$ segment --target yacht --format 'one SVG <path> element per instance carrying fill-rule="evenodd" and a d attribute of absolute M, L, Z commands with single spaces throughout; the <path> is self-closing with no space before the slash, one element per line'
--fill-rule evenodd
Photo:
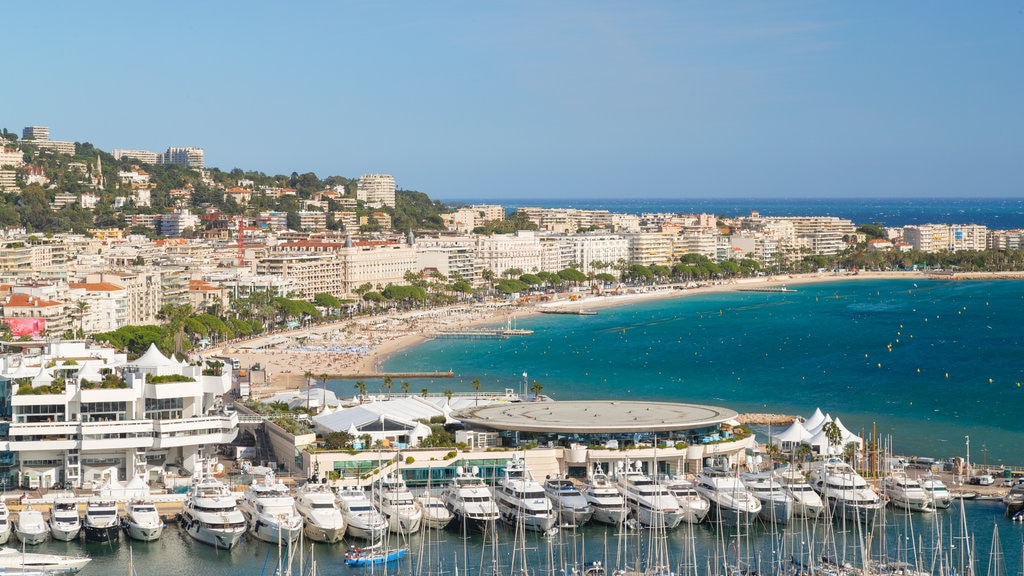
<path fill-rule="evenodd" d="M 146 499 L 135 499 L 125 504 L 125 512 L 121 520 L 122 525 L 131 539 L 141 541 L 153 541 L 159 539 L 165 527 L 164 523 L 153 501 Z"/>
<path fill-rule="evenodd" d="M 952 502 L 952 496 L 947 487 L 942 480 L 929 473 L 920 479 L 921 486 L 930 497 L 932 501 L 932 504 L 935 509 L 948 509 Z"/>
<path fill-rule="evenodd" d="M 356 487 L 341 488 L 337 493 L 337 500 L 346 525 L 347 535 L 376 542 L 380 540 L 388 529 L 388 523 L 381 513 L 374 508 L 365 491 Z"/>
<path fill-rule="evenodd" d="M 24 544 L 31 545 L 35 545 L 43 543 L 47 538 L 49 531 L 46 523 L 41 512 L 33 509 L 30 504 L 18 514 L 18 518 L 14 527 L 14 531 L 19 540 Z"/>
<path fill-rule="evenodd" d="M 374 483 L 371 490 L 373 502 L 378 509 L 388 521 L 389 530 L 394 533 L 405 534 L 411 534 L 419 531 L 422 520 L 422 513 L 415 503 L 412 493 L 408 488 L 403 477 L 397 473 L 392 472 L 387 474 Z"/>
<path fill-rule="evenodd" d="M 820 518 L 824 513 L 824 504 L 820 496 L 815 492 L 807 481 L 802 471 L 794 468 L 785 468 L 777 472 L 779 481 L 785 490 L 793 500 L 793 516 L 814 519 Z"/>
<path fill-rule="evenodd" d="M 580 526 L 589 521 L 593 514 L 592 508 L 571 479 L 555 477 L 546 479 L 543 485 L 544 492 L 548 497 L 557 513 L 561 524 L 567 526 Z"/>
<path fill-rule="evenodd" d="M 452 526 L 460 526 L 463 532 L 474 531 L 482 532 L 485 528 L 492 527 L 500 514 L 497 506 L 483 480 L 478 476 L 479 470 L 475 466 L 468 472 L 462 466 L 456 468 L 456 474 L 442 493 L 441 498 L 453 516 Z"/>
<path fill-rule="evenodd" d="M 235 495 L 228 487 L 214 477 L 208 463 L 201 463 L 193 478 L 180 515 L 180 527 L 194 539 L 211 545 L 219 549 L 231 549 L 239 542 L 246 530 L 246 519 L 238 508 Z"/>
<path fill-rule="evenodd" d="M 12 527 L 10 511 L 3 499 L 0 497 L 0 544 L 5 544 L 9 541 L 12 530 Z"/>
<path fill-rule="evenodd" d="M 836 458 L 831 458 L 813 466 L 810 474 L 812 487 L 829 507 L 837 518 L 847 520 L 861 520 L 869 523 L 874 521 L 879 510 L 884 507 L 884 503 L 878 495 L 850 465 Z"/>
<path fill-rule="evenodd" d="M 679 504 L 663 485 L 657 484 L 643 473 L 640 462 L 635 462 L 633 466 L 628 465 L 617 468 L 616 481 L 619 489 L 626 501 L 628 509 L 636 515 L 636 519 L 644 526 L 669 529 L 674 528 L 680 524 L 684 515 L 680 508 Z"/>
<path fill-rule="evenodd" d="M 77 499 L 70 495 L 62 494 L 56 497 L 50 509 L 49 528 L 53 539 L 63 541 L 72 541 L 77 539 L 82 529 L 82 523 L 79 515 Z"/>
<path fill-rule="evenodd" d="M 1019 481 L 1011 487 L 1007 494 L 1003 498 L 1003 503 L 1006 505 L 1005 514 L 1007 518 L 1017 519 L 1018 515 L 1024 510 L 1024 481 Z"/>
<path fill-rule="evenodd" d="M 494 497 L 503 522 L 514 527 L 522 526 L 524 530 L 544 533 L 555 527 L 558 518 L 542 486 L 533 477 L 520 454 L 517 451 L 505 466 L 503 475 L 494 489 Z"/>
<path fill-rule="evenodd" d="M 261 481 L 254 479 L 244 494 L 238 507 L 246 519 L 250 533 L 257 538 L 269 543 L 291 543 L 297 540 L 303 528 L 303 519 L 296 509 L 295 500 L 286 486 L 275 478 L 273 473 L 267 473 Z"/>
<path fill-rule="evenodd" d="M 669 493 L 673 495 L 678 503 L 683 514 L 683 522 L 694 524 L 701 522 L 707 515 L 710 509 L 710 503 L 698 493 L 692 479 L 680 476 L 675 476 L 665 483 Z"/>
<path fill-rule="evenodd" d="M 2 547 L 0 551 L 0 573 L 4 574 L 41 576 L 64 575 L 79 573 L 92 559 L 86 556 L 72 556 L 44 553 L 25 552 L 11 547 Z"/>
<path fill-rule="evenodd" d="M 451 522 L 453 517 L 441 498 L 433 495 L 428 491 L 424 491 L 424 493 L 416 498 L 416 505 L 420 508 L 423 518 L 423 522 L 427 528 L 436 529 L 442 529 L 448 526 Z"/>
<path fill-rule="evenodd" d="M 695 480 L 695 485 L 698 492 L 710 501 L 709 518 L 726 525 L 748 525 L 760 514 L 762 507 L 761 502 L 744 487 L 737 474 L 724 468 L 714 467 L 705 467 Z"/>
<path fill-rule="evenodd" d="M 625 499 L 616 487 L 614 482 L 609 478 L 599 464 L 595 464 L 582 491 L 584 497 L 590 505 L 593 511 L 593 520 L 598 522 L 615 525 L 622 524 L 626 520 L 627 511 Z"/>
<path fill-rule="evenodd" d="M 935 510 L 932 497 L 926 492 L 918 481 L 908 477 L 904 472 L 895 472 L 884 477 L 882 484 L 882 490 L 893 506 L 916 512 L 927 512 Z"/>
<path fill-rule="evenodd" d="M 764 522 L 783 524 L 789 521 L 793 512 L 794 500 L 786 491 L 780 482 L 776 480 L 771 473 L 745 473 L 741 475 L 741 481 L 747 489 L 761 503 L 761 510 L 757 516 Z"/>
<path fill-rule="evenodd" d="M 296 507 L 298 511 L 304 518 L 304 531 L 306 536 L 313 541 L 327 543 L 335 543 L 341 541 L 344 537 L 346 528 L 344 518 L 338 505 L 334 493 L 328 485 L 316 482 L 309 482 L 297 489 L 296 494 Z"/>
<path fill-rule="evenodd" d="M 99 542 L 118 541 L 120 532 L 117 503 L 113 500 L 105 498 L 90 498 L 87 502 L 85 513 L 82 525 L 86 541 Z"/>

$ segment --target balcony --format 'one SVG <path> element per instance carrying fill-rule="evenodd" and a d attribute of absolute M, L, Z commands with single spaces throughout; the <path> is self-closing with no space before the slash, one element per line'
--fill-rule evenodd
<path fill-rule="evenodd" d="M 156 436 L 154 448 L 162 448 L 231 442 L 236 437 L 238 429 L 238 414 L 236 414 L 169 420 L 161 420 L 156 423 Z"/>

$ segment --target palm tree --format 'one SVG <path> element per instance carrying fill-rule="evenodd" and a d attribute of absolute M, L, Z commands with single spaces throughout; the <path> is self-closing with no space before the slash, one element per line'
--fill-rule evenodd
<path fill-rule="evenodd" d="M 802 469 L 803 463 L 806 459 L 812 455 L 813 451 L 811 447 L 808 443 L 802 443 L 798 446 L 797 446 L 794 452 L 794 456 L 800 464 Z"/>
<path fill-rule="evenodd" d="M 471 383 L 471 384 L 475 391 L 475 405 L 478 405 L 479 397 L 479 391 L 481 384 L 480 380 L 476 377 Z"/>
<path fill-rule="evenodd" d="M 89 307 L 89 303 L 83 300 L 79 300 L 74 303 L 74 308 L 72 315 L 78 322 L 78 336 L 84 338 L 84 316 Z"/>
<path fill-rule="evenodd" d="M 390 400 L 391 389 L 393 385 L 393 379 L 389 376 L 385 376 L 383 382 L 383 386 L 387 391 L 387 399 Z"/>
<path fill-rule="evenodd" d="M 425 387 L 421 389 L 421 397 L 426 398 L 429 396 L 429 388 Z"/>
<path fill-rule="evenodd" d="M 359 394 L 359 399 L 361 405 L 363 403 L 363 399 L 366 393 L 366 383 L 362 380 L 358 380 L 354 386 L 358 390 Z"/>
<path fill-rule="evenodd" d="M 401 388 L 404 394 L 408 396 L 410 388 L 410 383 L 407 381 L 403 381 L 401 385 Z"/>
<path fill-rule="evenodd" d="M 534 401 L 539 400 L 542 389 L 543 391 L 543 386 L 535 379 L 532 384 L 528 390 L 534 394 Z"/>
<path fill-rule="evenodd" d="M 303 375 L 306 381 L 306 411 L 308 415 L 310 408 L 310 392 L 312 385 L 312 380 L 314 375 L 311 370 L 306 370 Z"/>
<path fill-rule="evenodd" d="M 840 446 L 842 441 L 842 433 L 837 424 L 833 421 L 829 421 L 822 426 L 822 430 L 826 438 L 828 446 L 828 453 L 832 454 L 834 448 Z"/>
<path fill-rule="evenodd" d="M 321 373 L 320 378 L 322 384 L 323 396 L 322 400 L 323 404 L 322 408 L 327 408 L 326 401 L 326 390 L 328 378 L 328 373 Z"/>
<path fill-rule="evenodd" d="M 451 389 L 445 389 L 444 393 L 443 393 L 447 400 L 449 404 L 453 395 L 453 393 Z"/>

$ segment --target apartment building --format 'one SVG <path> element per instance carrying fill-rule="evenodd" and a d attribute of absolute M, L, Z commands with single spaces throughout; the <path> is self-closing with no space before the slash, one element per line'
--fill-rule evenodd
<path fill-rule="evenodd" d="M 367 205 L 376 207 L 385 206 L 389 206 L 393 208 L 396 206 L 396 189 L 395 180 L 392 175 L 384 174 L 364 174 L 359 177 L 356 196 L 358 200 L 364 201 Z"/>
<path fill-rule="evenodd" d="M 169 164 L 182 165 L 191 168 L 196 168 L 203 169 L 205 164 L 204 155 L 204 149 L 196 147 L 169 147 L 165 152 L 157 156 L 156 164 Z"/>
<path fill-rule="evenodd" d="M 149 269 L 131 272 L 100 272 L 87 275 L 84 282 L 89 284 L 102 283 L 110 283 L 125 288 L 127 296 L 127 310 L 125 323 L 131 325 L 157 324 L 157 315 L 163 304 L 163 292 L 161 288 L 161 273 L 159 269 Z"/>
<path fill-rule="evenodd" d="M 107 282 L 71 282 L 69 286 L 69 299 L 71 303 L 68 311 L 73 321 L 72 329 L 80 329 L 86 334 L 112 331 L 128 324 L 128 291 L 122 286 Z"/>
<path fill-rule="evenodd" d="M 539 238 L 531 231 L 519 231 L 514 234 L 496 234 L 487 236 L 483 235 L 476 237 L 475 251 L 477 256 L 478 266 L 481 270 L 490 270 L 500 276 L 505 270 L 516 268 L 528 273 L 534 273 L 542 270 L 542 251 Z"/>
<path fill-rule="evenodd" d="M 629 242 L 629 261 L 634 264 L 638 264 L 646 266 L 657 265 L 664 265 L 671 266 L 673 257 L 673 240 L 671 236 L 659 233 L 637 233 L 625 235 Z"/>
<path fill-rule="evenodd" d="M 988 236 L 986 227 L 978 225 L 944 224 L 923 224 L 925 225 L 907 226 L 903 227 L 903 236 L 905 241 L 913 246 L 914 250 L 925 252 L 957 251 L 968 250 L 984 250 L 987 245 Z"/>

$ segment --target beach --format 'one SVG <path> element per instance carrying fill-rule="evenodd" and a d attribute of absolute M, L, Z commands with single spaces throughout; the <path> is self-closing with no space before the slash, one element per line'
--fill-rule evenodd
<path fill-rule="evenodd" d="M 268 384 L 255 395 L 262 396 L 301 389 L 305 384 L 305 374 L 310 373 L 315 380 L 326 374 L 329 379 L 358 377 L 379 378 L 387 375 L 379 368 L 387 358 L 408 348 L 416 346 L 440 330 L 498 324 L 540 313 L 541 308 L 559 308 L 593 310 L 662 298 L 678 298 L 692 295 L 853 280 L 886 279 L 926 280 L 930 278 L 965 280 L 1005 278 L 1021 278 L 1021 274 L 999 273 L 980 273 L 936 276 L 914 271 L 899 272 L 818 273 L 751 277 L 706 284 L 695 287 L 643 287 L 620 290 L 617 294 L 592 295 L 584 292 L 555 294 L 558 298 L 547 302 L 519 305 L 513 300 L 498 303 L 457 305 L 433 309 L 379 314 L 277 333 L 246 340 L 237 340 L 202 351 L 202 357 L 225 356 L 237 359 L 242 368 L 260 367 L 266 371 Z"/>

